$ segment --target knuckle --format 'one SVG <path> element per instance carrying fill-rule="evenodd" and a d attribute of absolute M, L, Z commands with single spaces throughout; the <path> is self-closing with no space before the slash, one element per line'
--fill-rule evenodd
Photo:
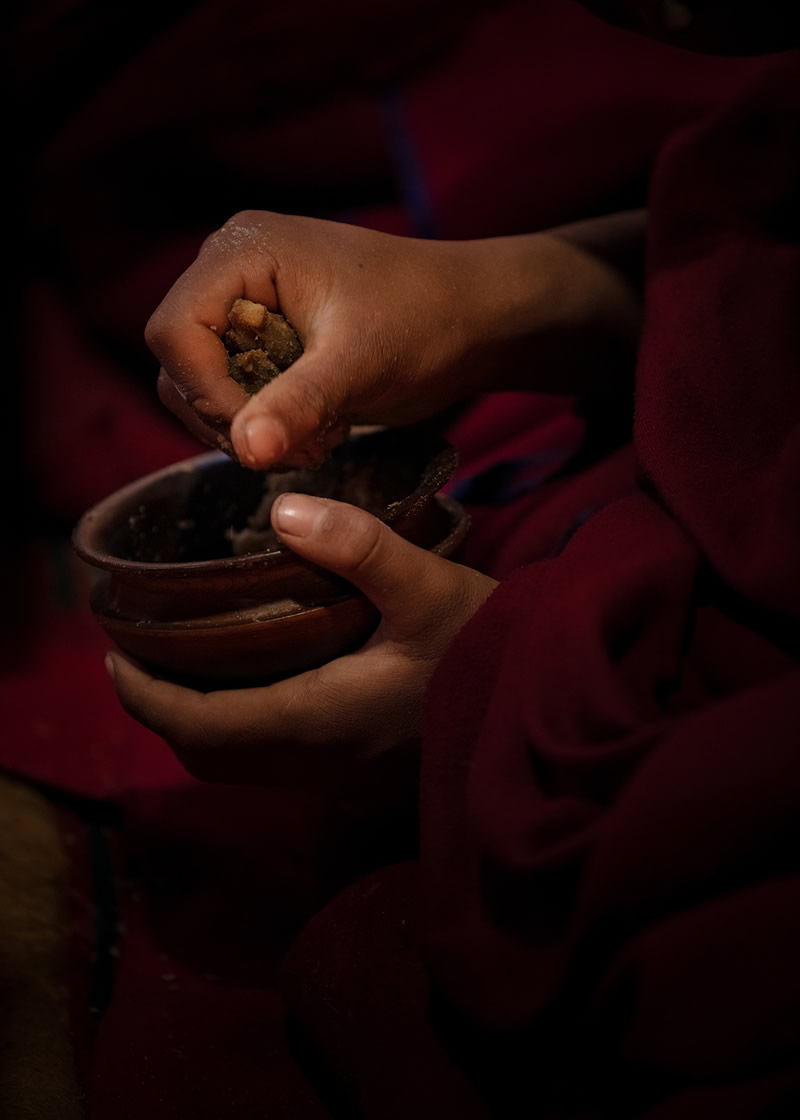
<path fill-rule="evenodd" d="M 283 397 L 282 410 L 298 418 L 307 432 L 312 432 L 321 437 L 337 423 L 336 410 L 334 406 L 334 394 L 329 386 L 314 376 L 310 376 L 301 369 L 293 368 L 286 374 L 265 386 L 253 399 L 253 406 L 265 410 L 272 405 L 272 398 L 277 392 Z"/>
<path fill-rule="evenodd" d="M 311 745 L 327 738 L 327 728 L 323 728 L 315 718 L 311 718 L 310 714 L 318 710 L 320 693 L 324 688 L 325 675 L 316 669 L 303 674 L 294 679 L 292 688 L 286 690 L 280 709 L 278 723 L 292 730 L 291 734 L 293 739 L 306 745 Z"/>
<path fill-rule="evenodd" d="M 203 387 L 187 383 L 180 386 L 178 390 L 180 395 L 197 417 L 201 423 L 215 431 L 225 431 L 228 426 L 228 421 L 220 409 L 209 400 L 204 391 Z"/>
<path fill-rule="evenodd" d="M 368 572 L 374 576 L 376 568 L 380 567 L 386 542 L 385 534 L 391 531 L 377 519 L 366 513 L 353 507 L 353 511 L 349 516 L 349 525 L 345 527 L 348 543 L 346 558 L 348 568 L 355 576 Z"/>
<path fill-rule="evenodd" d="M 187 404 L 198 413 L 202 414 L 208 406 L 208 402 L 204 395 L 202 387 L 192 380 L 187 379 L 178 384 L 176 382 L 176 387 L 180 395 Z"/>
<path fill-rule="evenodd" d="M 330 408 L 330 396 L 324 385 L 313 379 L 305 378 L 297 386 L 299 401 L 305 412 L 317 418 L 322 424 L 326 423 Z"/>
<path fill-rule="evenodd" d="M 258 210 L 239 210 L 229 217 L 221 227 L 207 236 L 200 247 L 199 258 L 205 258 L 221 254 L 225 255 L 258 247 L 258 239 L 262 236 L 263 216 Z"/>
<path fill-rule="evenodd" d="M 222 228 L 229 228 L 258 225 L 261 216 L 260 211 L 250 208 L 245 208 L 235 212 L 227 221 Z"/>
<path fill-rule="evenodd" d="M 314 758 L 317 769 L 327 772 L 327 765 L 334 764 L 343 735 L 343 728 L 352 712 L 352 705 L 350 699 L 337 684 L 329 681 L 325 672 L 318 669 L 309 671 L 295 679 L 294 685 L 281 707 L 280 722 L 291 729 L 290 739 L 295 748 L 300 746 L 307 761 Z M 324 719 L 319 718 L 320 713 L 324 713 Z"/>
<path fill-rule="evenodd" d="M 171 733 L 165 737 L 171 749 L 189 774 L 199 780 L 208 781 L 219 780 L 219 744 L 213 730 L 201 720 L 191 722 L 184 720 L 180 725 L 172 728 Z"/>
<path fill-rule="evenodd" d="M 157 393 L 161 402 L 169 406 L 177 400 L 183 399 L 177 388 L 175 383 L 165 368 L 161 367 L 157 378 L 156 387 Z"/>
<path fill-rule="evenodd" d="M 168 331 L 168 321 L 164 312 L 159 308 L 152 313 L 145 326 L 144 333 L 145 341 L 149 348 L 157 354 L 164 345 Z"/>

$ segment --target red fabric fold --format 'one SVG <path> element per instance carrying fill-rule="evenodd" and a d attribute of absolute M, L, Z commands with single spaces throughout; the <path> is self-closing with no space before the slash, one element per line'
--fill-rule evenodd
<path fill-rule="evenodd" d="M 110 823 L 94 803 L 69 801 L 69 833 L 106 833 L 116 856 L 104 881 L 80 843 L 71 848 L 81 920 L 80 967 L 94 973 L 100 885 L 112 901 L 102 964 L 109 1010 L 77 1031 L 90 1116 L 207 1116 L 270 1109 L 292 1120 L 328 1113 L 319 1067 L 333 1067 L 352 1115 L 475 1115 L 757 1117 L 788 1092 L 798 979 L 790 945 L 796 939 L 797 659 L 788 628 L 796 613 L 796 338 L 790 313 L 797 290 L 789 141 L 795 105 L 773 85 L 701 131 L 674 137 L 653 184 L 652 246 L 635 441 L 580 475 L 559 474 L 501 508 L 477 507 L 469 557 L 505 582 L 456 643 L 430 691 L 422 794 L 425 888 L 431 912 L 420 923 L 414 868 L 383 870 L 327 904 L 318 864 L 336 858 L 315 806 L 259 791 L 199 789 L 159 741 L 123 714 L 102 671 L 103 638 L 87 611 L 85 577 L 68 571 L 66 541 L 29 570 L 26 630 L 13 638 L 1 687 L 1 765 L 58 791 L 112 801 L 125 812 Z M 569 0 L 493 5 L 466 23 L 463 5 L 436 4 L 434 27 L 397 4 L 374 53 L 374 4 L 321 12 L 309 41 L 309 18 L 321 5 L 125 5 L 126 35 L 111 35 L 98 5 L 48 1 L 31 6 L 15 39 L 32 188 L 24 236 L 40 317 L 19 379 L 30 389 L 24 439 L 43 517 L 71 522 L 102 493 L 194 449 L 154 400 L 155 369 L 140 336 L 147 315 L 209 231 L 240 205 L 314 211 L 403 232 L 425 228 L 449 237 L 532 229 L 643 201 L 655 154 L 669 134 L 731 97 L 744 78 L 774 66 L 684 55 L 603 27 Z M 518 397 L 485 401 L 453 430 L 468 471 L 579 440 L 582 426 L 554 402 L 528 401 L 523 432 Z M 272 969 L 291 941 L 281 982 L 296 1027 L 314 1052 L 290 1049 Z M 249 50 L 245 71 L 222 49 L 256 28 Z M 365 833 L 359 849 L 383 865 L 392 859 Z M 386 127 L 386 83 L 401 141 Z M 339 868 L 338 884 L 370 861 Z M 424 935 L 426 973 L 415 955 Z"/>
<path fill-rule="evenodd" d="M 697 541 L 721 578 L 752 600 L 800 620 L 800 425 L 800 334 L 797 329 L 800 270 L 798 196 L 800 185 L 800 87 L 795 78 L 798 57 L 794 53 L 760 82 L 750 97 L 719 114 L 718 120 L 675 137 L 661 157 L 651 196 L 651 274 L 647 297 L 647 318 L 638 377 L 640 407 L 635 439 L 642 468 L 677 519 Z"/>
<path fill-rule="evenodd" d="M 425 948 L 440 992 L 468 1023 L 516 1042 L 549 1023 L 570 1076 L 556 1084 L 550 1116 L 652 1115 L 674 1117 L 714 1114 L 714 1101 L 738 1117 L 786 1100 L 800 1082 L 800 969 L 793 949 L 800 926 L 800 755 L 800 670 L 797 619 L 800 560 L 800 390 L 796 307 L 800 291 L 798 57 L 789 53 L 734 107 L 674 137 L 660 158 L 653 182 L 645 328 L 638 366 L 634 439 L 640 493 L 612 501 L 579 528 L 556 558 L 542 552 L 535 516 L 513 529 L 517 556 L 528 539 L 528 564 L 509 576 L 457 639 L 434 679 L 427 710 L 423 780 L 423 861 L 429 910 Z M 514 1069 L 524 1094 L 524 1065 Z"/>

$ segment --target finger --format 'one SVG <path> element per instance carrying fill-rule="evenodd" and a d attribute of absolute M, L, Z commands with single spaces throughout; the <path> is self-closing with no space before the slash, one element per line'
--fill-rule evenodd
<path fill-rule="evenodd" d="M 448 633 L 448 614 L 461 617 L 467 598 L 480 592 L 472 580 L 483 581 L 488 579 L 450 562 L 405 540 L 388 526 L 363 510 L 348 504 L 301 494 L 290 493 L 279 496 L 272 508 L 272 524 L 282 541 L 295 552 L 350 581 L 372 601 L 383 616 L 383 634 L 397 641 L 408 642 L 420 636 Z M 481 587 L 480 602 L 488 592 Z"/>
<path fill-rule="evenodd" d="M 227 324 L 209 325 L 201 311 L 195 307 L 190 294 L 184 296 L 173 289 L 148 322 L 145 333 L 146 341 L 187 404 L 209 425 L 216 428 L 227 426 L 246 398 L 244 392 L 228 375 L 227 353 L 221 339 Z M 226 314 L 233 301 L 224 306 Z"/>
<path fill-rule="evenodd" d="M 159 374 L 157 385 L 159 399 L 184 425 L 189 431 L 208 446 L 222 450 L 227 454 L 233 456 L 233 447 L 225 431 L 219 431 L 202 421 L 180 393 L 163 368 Z"/>
<path fill-rule="evenodd" d="M 276 307 L 276 294 L 272 274 L 272 263 L 252 251 L 248 254 L 234 252 L 236 227 L 229 223 L 209 239 L 197 259 L 179 278 L 149 320 L 145 329 L 146 342 L 188 403 L 212 426 L 228 425 L 247 397 L 228 376 L 227 355 L 221 339 L 229 325 L 228 314 L 235 300 L 242 297 Z"/>
<path fill-rule="evenodd" d="M 179 321 L 183 325 L 202 325 L 219 337 L 228 327 L 228 313 L 235 299 L 241 297 L 265 304 L 273 310 L 277 310 L 277 295 L 274 280 L 276 268 L 273 257 L 259 246 L 259 230 L 249 224 L 246 215 L 236 215 L 206 239 L 196 259 L 178 278 L 150 319 L 145 334 L 157 354 L 162 347 L 169 355 L 173 339 L 172 324 Z"/>
<path fill-rule="evenodd" d="M 356 654 L 333 663 L 323 671 L 312 671 L 265 687 L 201 692 L 153 676 L 140 665 L 116 650 L 107 655 L 106 663 L 123 707 L 135 719 L 164 739 L 191 775 L 205 781 L 254 782 L 330 790 L 346 777 L 346 771 L 363 746 L 362 711 L 384 703 L 398 677 L 385 658 L 371 656 L 367 667 L 365 654 Z M 377 721 L 390 726 L 395 732 L 402 719 Z M 359 693 L 359 705 L 352 704 L 354 681 Z"/>
<path fill-rule="evenodd" d="M 336 763 L 335 749 L 320 740 L 318 726 L 316 736 L 309 735 L 314 726 L 295 698 L 305 690 L 300 677 L 268 687 L 201 692 L 155 677 L 122 653 L 112 651 L 105 660 L 122 705 L 131 716 L 165 740 L 190 774 L 204 781 L 255 782 L 308 786 L 330 778 Z M 296 704 L 301 718 L 293 719 L 290 712 Z"/>
<path fill-rule="evenodd" d="M 313 348 L 309 348 L 284 374 L 276 378 L 246 402 L 231 424 L 231 438 L 240 460 L 253 468 L 265 469 L 277 462 L 299 467 L 318 468 L 331 450 L 346 438 L 350 428 L 348 413 L 349 387 L 341 373 L 347 365 L 329 352 L 323 362 Z"/>

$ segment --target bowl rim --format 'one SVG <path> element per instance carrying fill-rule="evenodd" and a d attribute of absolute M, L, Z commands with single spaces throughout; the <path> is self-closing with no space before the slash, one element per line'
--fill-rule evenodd
<path fill-rule="evenodd" d="M 283 597 L 276 602 L 286 604 L 286 609 L 270 616 L 258 617 L 271 605 L 270 601 L 190 619 L 157 620 L 135 619 L 113 614 L 102 608 L 98 610 L 98 601 L 93 602 L 93 611 L 117 629 L 123 628 L 138 634 L 152 635 L 159 634 L 168 635 L 190 632 L 200 635 L 219 630 L 234 630 L 256 626 L 263 628 L 310 615 L 333 608 L 337 610 L 350 601 L 368 599 L 362 592 L 352 584 L 348 589 L 326 601 L 308 606 L 299 603 L 290 596 Z M 470 518 L 459 502 L 448 495 L 437 494 L 434 499 L 449 520 L 443 536 L 428 551 L 435 555 L 449 557 L 464 540 L 470 525 Z M 99 583 L 97 590 L 102 597 L 105 588 Z"/>
<path fill-rule="evenodd" d="M 274 549 L 208 559 L 176 562 L 135 561 L 116 556 L 97 545 L 97 538 L 106 515 L 115 507 L 143 492 L 164 478 L 183 472 L 188 473 L 208 468 L 218 463 L 236 463 L 226 453 L 217 450 L 205 452 L 170 464 L 126 484 L 100 500 L 81 516 L 72 531 L 72 545 L 79 558 L 102 571 L 122 573 L 132 576 L 138 574 L 174 574 L 178 571 L 197 574 L 254 568 L 277 568 L 296 564 L 301 558 L 285 545 Z M 412 511 L 448 481 L 457 465 L 458 455 L 454 447 L 443 437 L 439 437 L 417 487 L 404 498 L 391 504 L 378 515 L 379 520 L 389 524 Z M 378 432 L 350 436 L 351 440 L 363 439 Z M 396 429 L 382 429 L 388 433 Z"/>

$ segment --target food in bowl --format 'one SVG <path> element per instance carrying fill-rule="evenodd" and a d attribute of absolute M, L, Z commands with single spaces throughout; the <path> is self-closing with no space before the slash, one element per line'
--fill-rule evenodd
<path fill-rule="evenodd" d="M 273 485 L 284 486 L 281 475 L 247 470 L 220 453 L 212 452 L 174 465 L 121 489 L 87 512 L 74 530 L 76 552 L 99 572 L 90 603 L 100 624 L 119 647 L 160 673 L 204 687 L 231 686 L 287 676 L 321 664 L 362 644 L 379 619 L 373 605 L 348 582 L 295 555 L 273 537 L 251 551 L 237 543 L 237 535 L 255 532 L 251 521 Z M 322 471 L 293 472 L 292 488 L 314 493 L 332 485 L 335 496 L 363 504 L 408 540 L 442 555 L 455 556 L 469 524 L 459 504 L 439 493 L 458 462 L 455 450 L 440 438 L 415 429 L 375 431 L 353 437 L 334 451 Z"/>

